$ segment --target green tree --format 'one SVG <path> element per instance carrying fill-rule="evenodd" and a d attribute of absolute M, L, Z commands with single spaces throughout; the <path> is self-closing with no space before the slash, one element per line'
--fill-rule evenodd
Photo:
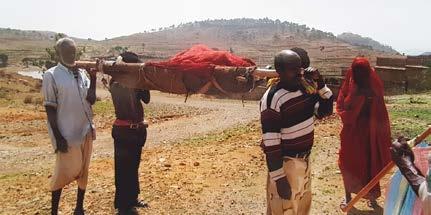
<path fill-rule="evenodd" d="M 273 40 L 276 41 L 280 41 L 281 39 L 279 34 L 275 33 L 273 36 Z"/>
<path fill-rule="evenodd" d="M 67 35 L 63 33 L 57 33 L 54 38 L 55 38 L 55 41 L 58 41 L 59 39 L 67 37 Z"/>
<path fill-rule="evenodd" d="M 129 47 L 115 46 L 116 47 L 112 47 L 109 51 L 109 53 L 111 53 L 113 55 L 118 55 L 127 51 L 128 51 Z"/>
<path fill-rule="evenodd" d="M 29 58 L 23 58 L 21 61 L 23 65 L 27 68 L 29 67 L 29 65 L 31 62 Z"/>
<path fill-rule="evenodd" d="M 55 45 L 49 48 L 46 48 L 46 50 L 48 61 L 47 59 L 44 63 L 40 62 L 40 67 L 42 67 L 44 65 L 46 69 L 48 69 L 56 65 L 59 61 L 59 57 L 55 49 Z M 76 59 L 79 60 L 81 56 L 85 53 L 86 48 L 85 46 L 82 48 L 78 48 L 78 49 L 76 53 Z M 63 33 L 58 33 L 54 36 L 55 42 L 62 38 L 68 37 L 67 36 L 67 35 Z"/>
<path fill-rule="evenodd" d="M 0 54 L 0 67 L 6 67 L 8 63 L 8 55 L 4 54 Z"/>

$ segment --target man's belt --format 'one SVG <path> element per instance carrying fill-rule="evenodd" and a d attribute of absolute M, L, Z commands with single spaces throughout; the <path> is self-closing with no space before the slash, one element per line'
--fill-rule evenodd
<path fill-rule="evenodd" d="M 127 127 L 131 129 L 147 128 L 148 127 L 148 123 L 144 121 L 140 122 L 133 122 L 129 120 L 125 120 L 117 119 L 114 122 L 114 126 L 125 127 Z"/>
<path fill-rule="evenodd" d="M 285 156 L 293 158 L 309 159 L 307 158 L 310 156 L 311 152 L 311 150 L 307 150 L 309 151 L 297 152 L 285 152 L 284 155 Z"/>

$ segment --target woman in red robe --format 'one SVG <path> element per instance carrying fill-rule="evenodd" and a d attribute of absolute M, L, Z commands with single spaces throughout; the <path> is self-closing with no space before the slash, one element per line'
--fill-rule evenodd
<path fill-rule="evenodd" d="M 389 147 L 391 143 L 391 136 L 389 119 L 387 110 L 384 101 L 384 91 L 382 82 L 366 58 L 359 57 L 354 59 L 351 67 L 346 76 L 338 96 L 336 109 L 341 118 L 343 125 L 340 135 L 341 145 L 339 153 L 339 166 L 343 179 L 346 195 L 341 207 L 351 200 L 351 193 L 358 193 L 374 176 L 378 174 L 383 167 L 391 160 Z M 379 183 L 369 193 L 365 198 L 369 200 L 369 206 L 374 208 L 378 206 L 376 200 L 381 194 Z"/>

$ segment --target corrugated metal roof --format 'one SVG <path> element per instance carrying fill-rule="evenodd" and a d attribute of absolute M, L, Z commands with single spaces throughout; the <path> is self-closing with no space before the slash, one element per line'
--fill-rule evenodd
<path fill-rule="evenodd" d="M 425 69 L 429 69 L 429 67 L 418 65 L 406 65 L 406 68 L 410 68 Z"/>
<path fill-rule="evenodd" d="M 403 67 L 398 67 L 382 66 L 375 66 L 376 69 L 380 69 L 391 70 L 404 71 L 407 69 Z"/>

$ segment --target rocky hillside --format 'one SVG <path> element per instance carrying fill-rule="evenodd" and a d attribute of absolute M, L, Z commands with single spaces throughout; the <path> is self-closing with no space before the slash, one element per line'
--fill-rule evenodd
<path fill-rule="evenodd" d="M 363 47 L 372 50 L 380 51 L 390 53 L 396 54 L 399 53 L 390 46 L 386 45 L 385 45 L 368 37 L 364 37 L 360 35 L 351 33 L 344 33 L 337 36 L 338 39 L 345 42 L 355 46 Z"/>
<path fill-rule="evenodd" d="M 239 55 L 253 59 L 260 67 L 272 63 L 274 54 L 281 50 L 296 47 L 301 47 L 308 50 L 314 65 L 328 71 L 338 71 L 340 67 L 348 66 L 354 57 L 360 55 L 368 56 L 373 62 L 377 55 L 394 55 L 394 52 L 387 53 L 361 45 L 354 45 L 341 40 L 331 33 L 312 28 L 305 25 L 285 21 L 266 19 L 249 19 L 244 18 L 240 19 L 224 20 L 226 19 L 200 21 L 171 26 L 137 33 L 132 35 L 98 41 L 87 39 L 76 39 L 79 46 L 85 47 L 84 59 L 103 56 L 113 56 L 124 50 L 136 51 L 146 60 L 163 60 L 195 44 L 202 43 L 218 49 L 229 50 Z M 34 58 L 46 56 L 45 49 L 54 45 L 55 32 L 25 31 L 10 29 L 0 29 L 0 53 L 7 53 L 12 63 L 20 63 L 23 58 Z"/>
<path fill-rule="evenodd" d="M 9 28 L 0 28 L 0 38 L 5 39 L 9 38 L 10 39 L 19 39 L 38 40 L 53 40 L 56 33 L 55 32 L 45 31 L 24 30 L 13 29 Z"/>
<path fill-rule="evenodd" d="M 353 45 L 339 39 L 331 33 L 308 27 L 308 26 L 279 20 L 263 19 L 237 19 L 227 20 L 222 19 L 218 20 L 210 20 L 181 24 L 177 26 L 173 25 L 165 28 L 155 29 L 144 32 L 103 41 L 104 47 L 126 47 L 130 50 L 137 52 L 151 60 L 158 59 L 165 59 L 173 55 L 179 51 L 187 48 L 194 44 L 203 43 L 215 48 L 230 50 L 237 54 L 251 58 L 261 66 L 272 63 L 274 54 L 281 50 L 296 47 L 302 47 L 308 50 L 315 66 L 334 71 L 341 67 L 348 66 L 353 58 L 359 55 L 369 56 L 373 62 L 377 55 L 394 55 L 394 53 L 387 53 L 366 47 Z"/>

